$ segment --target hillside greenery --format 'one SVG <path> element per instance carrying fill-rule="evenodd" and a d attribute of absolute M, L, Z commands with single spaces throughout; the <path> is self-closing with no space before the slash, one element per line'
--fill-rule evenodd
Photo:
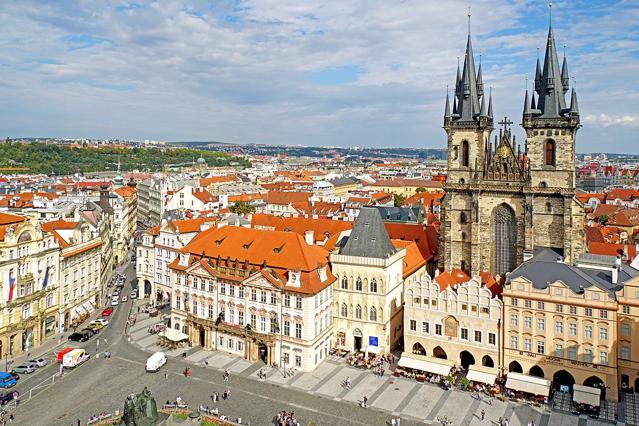
<path fill-rule="evenodd" d="M 188 166 L 201 157 L 205 159 L 208 166 L 226 166 L 234 162 L 242 166 L 247 166 L 249 161 L 222 152 L 184 148 L 134 148 L 130 149 L 110 147 L 98 148 L 86 146 L 80 147 L 72 147 L 38 142 L 26 143 L 19 143 L 8 140 L 0 143 L 0 168 L 28 168 L 27 173 L 44 173 L 50 175 L 65 175 L 77 173 L 87 173 L 108 170 L 117 170 L 117 163 L 120 162 L 122 171 L 140 170 L 159 171 L 169 167 Z M 7 170 L 0 170 L 0 173 L 12 173 Z"/>

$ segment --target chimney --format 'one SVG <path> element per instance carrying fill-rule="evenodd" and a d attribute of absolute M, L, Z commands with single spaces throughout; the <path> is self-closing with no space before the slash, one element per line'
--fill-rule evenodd
<path fill-rule="evenodd" d="M 314 231 L 312 230 L 309 230 L 305 231 L 305 240 L 307 244 L 312 245 L 314 244 Z"/>

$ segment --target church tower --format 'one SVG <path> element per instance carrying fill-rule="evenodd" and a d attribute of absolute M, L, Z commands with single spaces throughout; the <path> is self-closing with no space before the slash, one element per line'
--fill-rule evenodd
<path fill-rule="evenodd" d="M 576 93 L 573 87 L 570 96 L 570 105 L 566 101 L 566 96 L 569 90 L 569 78 L 567 60 L 564 53 L 563 63 L 560 69 L 552 24 L 549 25 L 543 68 L 537 58 L 534 85 L 530 98 L 527 89 L 524 98 L 522 125 L 526 132 L 526 151 L 530 166 L 530 182 L 529 201 L 532 205 L 532 220 L 527 229 L 527 233 L 534 233 L 534 237 L 529 239 L 526 249 L 526 257 L 530 256 L 534 247 L 550 247 L 562 254 L 566 261 L 576 261 L 576 254 L 583 251 L 584 228 L 583 223 L 583 209 L 580 203 L 574 200 L 576 183 L 575 178 L 575 143 L 577 130 L 581 127 Z"/>
<path fill-rule="evenodd" d="M 442 206 L 443 227 L 440 228 L 441 264 L 445 269 L 460 268 L 468 272 L 471 268 L 472 252 L 477 241 L 473 241 L 473 226 L 472 213 L 473 194 L 468 190 L 475 177 L 478 168 L 483 165 L 487 152 L 487 148 L 493 127 L 492 97 L 486 102 L 481 65 L 476 70 L 470 31 L 470 12 L 468 18 L 468 35 L 462 72 L 458 63 L 452 107 L 447 92 L 444 116 L 444 129 L 447 134 L 448 156 L 448 174 L 445 190 L 446 194 Z"/>

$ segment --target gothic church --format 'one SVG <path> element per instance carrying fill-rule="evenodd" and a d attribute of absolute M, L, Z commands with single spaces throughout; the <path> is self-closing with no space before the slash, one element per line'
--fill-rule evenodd
<path fill-rule="evenodd" d="M 575 137 L 580 124 L 576 93 L 573 87 L 569 107 L 564 99 L 570 87 L 566 57 L 560 69 L 552 28 L 550 24 L 543 67 L 538 58 L 532 95 L 526 89 L 522 123 L 526 136 L 523 150 L 516 142 L 507 119 L 499 122 L 500 130 L 492 142 L 491 137 L 494 127 L 492 97 L 489 93 L 488 103 L 483 85 L 481 63 L 476 71 L 469 31 L 462 72 L 458 66 L 452 108 L 447 93 L 443 126 L 448 138 L 448 174 L 441 214 L 440 241 L 440 267 L 445 269 L 460 268 L 471 274 L 487 271 L 503 276 L 542 248 L 552 248 L 564 261 L 573 262 L 584 247 L 583 207 L 575 198 Z"/>

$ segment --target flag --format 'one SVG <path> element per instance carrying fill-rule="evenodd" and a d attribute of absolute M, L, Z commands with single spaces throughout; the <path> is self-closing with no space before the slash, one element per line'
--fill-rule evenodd
<path fill-rule="evenodd" d="M 42 284 L 42 289 L 46 288 L 46 287 L 48 283 L 49 268 L 51 267 L 47 266 L 45 271 L 45 275 Z"/>
<path fill-rule="evenodd" d="M 9 291 L 8 302 L 11 302 L 15 285 L 15 279 L 13 276 L 13 271 L 10 271 L 9 274 Z"/>

